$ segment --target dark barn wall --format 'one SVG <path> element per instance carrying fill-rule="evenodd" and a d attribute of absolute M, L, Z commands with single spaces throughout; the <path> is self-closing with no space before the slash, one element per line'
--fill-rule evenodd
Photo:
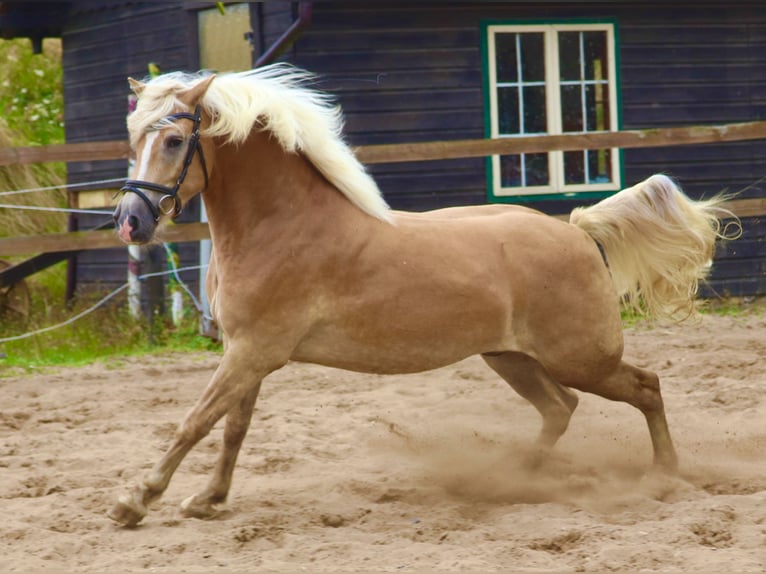
<path fill-rule="evenodd" d="M 291 25 L 297 17 L 297 7 L 291 2 L 283 2 L 262 2 L 251 6 L 251 12 L 255 11 L 255 20 L 260 24 L 255 32 L 259 40 L 259 53 L 265 53 L 282 35 Z"/>
<path fill-rule="evenodd" d="M 408 7 L 375 2 L 365 4 L 324 2 L 315 4 L 312 26 L 300 37 L 290 58 L 294 63 L 320 74 L 319 87 L 337 94 L 345 112 L 348 138 L 353 145 L 478 138 L 484 136 L 480 21 L 487 8 L 454 6 Z M 369 168 L 394 208 L 420 210 L 449 205 L 486 203 L 484 158 L 468 158 L 448 161 L 374 165 Z"/>
<path fill-rule="evenodd" d="M 721 2 L 719 6 L 701 6 L 695 9 L 675 6 L 653 7 L 651 11 L 641 11 L 621 24 L 621 60 L 624 129 L 676 125 L 721 124 L 766 119 L 766 13 L 762 5 Z M 651 172 L 663 171 L 677 178 L 691 196 L 708 196 L 721 192 L 738 193 L 740 198 L 763 197 L 766 186 L 766 140 L 631 150 L 624 151 L 626 180 L 630 183 Z M 736 241 L 719 245 L 710 283 L 701 291 L 704 296 L 766 294 L 766 218 L 755 217 L 743 219 L 743 236 Z"/>

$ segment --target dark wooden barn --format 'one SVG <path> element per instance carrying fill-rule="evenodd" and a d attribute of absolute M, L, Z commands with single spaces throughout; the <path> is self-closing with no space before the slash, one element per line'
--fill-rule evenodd
<path fill-rule="evenodd" d="M 346 112 L 348 140 L 354 145 L 510 136 L 528 134 L 720 124 L 766 119 L 766 11 L 758 1 L 626 1 L 614 2 L 329 2 L 225 3 L 224 14 L 212 2 L 0 2 L 0 35 L 38 38 L 56 34 L 63 39 L 65 118 L 69 143 L 126 138 L 127 76 L 144 77 L 151 61 L 163 70 L 244 69 L 277 56 L 318 74 L 318 87 L 335 94 Z M 675 177 L 693 198 L 724 192 L 741 192 L 740 198 L 763 197 L 766 172 L 766 141 L 755 140 L 732 143 L 620 150 L 615 149 L 377 165 L 369 167 L 392 207 L 415 210 L 492 201 L 523 202 L 550 213 L 563 213 L 661 171 Z M 766 293 L 766 221 L 756 216 L 744 219 L 744 237 L 719 249 L 708 294 L 754 295 Z M 125 250 L 87 251 L 76 259 L 78 285 L 122 283 L 125 275 Z M 124 161 L 70 164 L 69 180 L 75 182 L 122 176 L 128 167 Z M 182 263 L 197 261 L 197 246 L 182 246 Z M 77 221 L 81 228 L 94 227 L 96 219 L 86 215 Z M 198 206 L 184 213 L 185 221 L 199 218 Z"/>

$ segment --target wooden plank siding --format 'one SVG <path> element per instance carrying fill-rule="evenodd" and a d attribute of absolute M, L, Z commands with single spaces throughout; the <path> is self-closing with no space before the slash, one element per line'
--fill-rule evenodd
<path fill-rule="evenodd" d="M 614 20 L 618 31 L 621 129 L 731 123 L 766 119 L 766 10 L 754 2 L 737 1 L 715 3 L 672 0 L 665 2 L 532 2 L 394 3 L 377 1 L 323 1 L 313 3 L 312 23 L 283 58 L 318 74 L 317 87 L 336 94 L 345 111 L 348 142 L 355 145 L 483 138 L 485 133 L 481 23 L 488 21 Z M 135 2 L 111 3 L 74 1 L 63 29 L 67 142 L 125 139 L 126 76 L 144 77 L 149 61 L 158 62 L 164 71 L 198 68 L 195 18 L 188 2 Z M 692 197 L 703 197 L 722 191 L 739 192 L 743 198 L 763 197 L 766 172 L 766 141 L 752 141 L 623 151 L 624 185 L 630 185 L 658 171 L 676 177 Z M 371 165 L 370 169 L 393 208 L 416 210 L 487 202 L 487 179 L 483 157 L 452 160 Z M 761 217 L 746 218 L 744 237 L 719 249 L 710 290 L 738 295 L 765 293 L 766 227 Z M 78 259 L 80 284 L 116 284 L 125 278 L 125 250 L 84 252 Z M 297 16 L 294 2 L 268 2 L 252 6 L 256 46 L 265 49 L 282 34 Z M 72 183 L 123 176 L 126 161 L 70 163 L 69 178 Z M 563 213 L 580 203 L 565 200 L 533 203 L 548 213 Z M 182 262 L 196 263 L 196 248 L 191 244 L 182 247 Z M 97 218 L 79 215 L 81 228 L 94 227 Z M 183 221 L 193 221 L 199 216 L 196 204 L 184 214 Z"/>
<path fill-rule="evenodd" d="M 766 47 L 766 14 L 761 7 L 734 3 L 715 6 L 703 5 L 696 9 L 683 11 L 677 6 L 657 6 L 620 20 L 622 116 L 622 128 L 675 125 L 737 121 L 739 117 L 751 121 L 766 118 L 766 62 L 762 56 Z M 708 195 L 719 192 L 739 193 L 741 197 L 764 197 L 766 170 L 766 140 L 708 145 L 692 148 L 673 148 L 628 150 L 624 152 L 626 179 L 636 179 L 647 173 L 664 170 L 680 180 L 690 195 Z M 766 223 L 762 217 L 743 219 L 743 236 L 736 241 L 724 243 L 718 248 L 710 281 L 701 291 L 704 296 L 721 295 L 743 296 L 766 293 Z"/>
<path fill-rule="evenodd" d="M 480 29 L 478 17 L 481 10 L 456 6 L 429 7 L 414 2 L 410 5 L 373 3 L 375 7 L 329 2 L 315 5 L 312 25 L 298 41 L 291 57 L 295 63 L 320 74 L 318 86 L 336 94 L 345 112 L 348 140 L 354 145 L 479 138 L 484 135 Z M 467 158 L 447 161 L 374 165 L 369 168 L 392 206 L 399 209 L 422 210 L 443 206 L 486 202 L 484 158 Z M 467 10 L 474 16 L 465 20 L 459 15 Z"/>
<path fill-rule="evenodd" d="M 262 33 L 261 51 L 264 52 L 287 30 L 296 18 L 296 11 L 292 2 L 264 2 L 250 10 L 256 9 L 262 22 L 259 32 Z"/>
<path fill-rule="evenodd" d="M 702 121 L 711 123 L 737 121 L 739 117 L 751 121 L 766 118 L 766 66 L 761 55 L 766 47 L 766 13 L 755 5 L 734 3 L 714 6 L 703 5 L 682 15 L 678 6 L 652 7 L 652 11 L 640 11 L 620 24 L 623 128 L 675 125 L 694 125 Z M 681 180 L 688 191 L 695 193 L 743 190 L 766 174 L 766 140 L 745 143 L 705 146 L 695 150 L 643 150 L 626 153 L 626 175 L 665 170 Z M 763 186 L 759 185 L 744 191 L 744 198 L 763 194 Z"/>
<path fill-rule="evenodd" d="M 723 242 L 718 245 L 712 274 L 709 283 L 701 289 L 701 294 L 706 297 L 720 295 L 743 296 L 750 296 L 756 294 L 766 294 L 766 217 L 743 218 L 743 235 L 735 241 Z"/>

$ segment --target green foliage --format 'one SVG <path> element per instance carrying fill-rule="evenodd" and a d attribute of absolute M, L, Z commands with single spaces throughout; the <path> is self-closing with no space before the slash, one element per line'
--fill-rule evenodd
<path fill-rule="evenodd" d="M 58 40 L 45 40 L 43 54 L 33 54 L 29 40 L 14 40 L 0 40 L 0 61 L 4 62 L 0 70 L 0 147 L 64 143 L 61 44 Z M 0 167 L 0 192 L 13 191 L 60 185 L 66 180 L 65 163 L 37 165 L 13 165 Z M 65 231 L 67 218 L 65 214 L 13 209 L 0 209 L 0 236 L 13 236 Z M 49 207 L 66 207 L 66 194 L 61 189 L 20 195 L 3 195 L 0 203 Z"/>
<path fill-rule="evenodd" d="M 15 135 L 15 145 L 46 145 L 64 142 L 64 113 L 62 83 L 61 44 L 59 40 L 51 39 L 44 41 L 43 54 L 33 54 L 30 40 L 22 39 L 0 41 L 0 59 L 4 64 L 0 69 L 0 109 L 8 129 Z"/>

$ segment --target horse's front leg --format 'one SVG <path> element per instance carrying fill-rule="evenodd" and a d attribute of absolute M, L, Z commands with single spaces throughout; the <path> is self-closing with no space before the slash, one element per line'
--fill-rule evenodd
<path fill-rule="evenodd" d="M 138 524 L 147 513 L 149 504 L 159 498 L 166 489 L 175 470 L 192 447 L 209 433 L 215 423 L 248 395 L 254 386 L 259 385 L 262 378 L 277 367 L 267 368 L 253 364 L 251 348 L 247 353 L 238 354 L 226 352 L 212 379 L 199 399 L 180 426 L 175 439 L 168 451 L 139 483 L 119 498 L 117 503 L 109 513 L 109 517 L 125 526 L 132 527 Z"/>
<path fill-rule="evenodd" d="M 215 506 L 226 501 L 230 488 L 233 474 L 238 454 L 249 427 L 256 401 L 261 385 L 260 380 L 233 409 L 227 414 L 223 440 L 223 447 L 218 459 L 212 478 L 205 489 L 201 492 L 191 496 L 182 502 L 181 509 L 184 515 L 197 518 L 213 518 L 218 512 Z"/>

